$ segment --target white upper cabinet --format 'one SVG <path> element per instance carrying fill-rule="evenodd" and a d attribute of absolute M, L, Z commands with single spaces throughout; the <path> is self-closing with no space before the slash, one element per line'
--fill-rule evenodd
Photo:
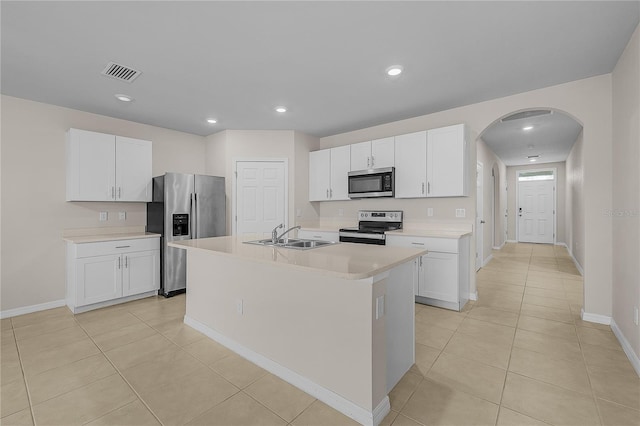
<path fill-rule="evenodd" d="M 421 131 L 419 132 L 397 136 L 395 138 L 395 198 L 418 198 L 426 196 L 427 162 L 427 131 Z"/>
<path fill-rule="evenodd" d="M 150 141 L 140 140 L 131 138 L 116 136 L 116 175 L 117 201 L 137 201 L 144 202 L 151 201 L 152 165 L 152 145 Z"/>
<path fill-rule="evenodd" d="M 427 136 L 427 197 L 445 197 L 468 196 L 468 145 L 464 124 L 429 130 Z"/>
<path fill-rule="evenodd" d="M 76 129 L 69 129 L 67 133 L 67 201 L 125 201 L 144 202 L 151 201 L 152 155 L 152 141 L 141 140 Z"/>
<path fill-rule="evenodd" d="M 329 149 L 309 152 L 309 201 L 323 201 L 329 199 L 329 189 L 331 184 L 330 171 L 331 164 L 330 166 L 331 157 Z"/>
<path fill-rule="evenodd" d="M 350 145 L 340 147 L 310 152 L 309 157 L 309 201 L 348 200 L 348 173 L 350 170 Z"/>
<path fill-rule="evenodd" d="M 393 167 L 395 163 L 394 160 L 394 136 L 386 138 L 363 142 L 350 145 L 351 149 L 351 171 L 379 168 Z"/>

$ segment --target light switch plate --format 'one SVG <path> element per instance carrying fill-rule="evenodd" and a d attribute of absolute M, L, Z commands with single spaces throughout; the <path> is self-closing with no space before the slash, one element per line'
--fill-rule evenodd
<path fill-rule="evenodd" d="M 108 212 L 99 212 L 99 221 L 107 221 L 108 219 Z"/>
<path fill-rule="evenodd" d="M 428 217 L 432 217 L 434 215 L 434 211 L 433 208 L 429 207 L 428 209 L 427 207 L 427 215 Z"/>
<path fill-rule="evenodd" d="M 121 211 L 120 213 L 119 211 L 119 220 L 126 220 L 126 213 L 125 211 Z"/>
<path fill-rule="evenodd" d="M 384 316 L 384 295 L 382 295 L 376 298 L 376 319 L 378 319 Z"/>
<path fill-rule="evenodd" d="M 461 218 L 467 217 L 466 216 L 466 209 L 462 208 L 458 208 L 460 209 L 456 209 L 456 217 Z"/>

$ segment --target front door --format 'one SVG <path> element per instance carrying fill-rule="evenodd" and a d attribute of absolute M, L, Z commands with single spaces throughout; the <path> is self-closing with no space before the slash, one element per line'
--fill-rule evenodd
<path fill-rule="evenodd" d="M 286 203 L 285 184 L 285 166 L 283 161 L 237 161 L 236 167 L 236 235 L 246 239 L 270 237 L 272 229 L 282 223 L 286 229 L 287 224 L 285 220 Z M 280 228 L 279 232 L 285 230 Z"/>
<path fill-rule="evenodd" d="M 543 181 L 520 181 L 518 184 L 518 239 L 521 242 L 538 243 L 554 243 L 555 210 L 554 203 L 555 180 L 545 180 Z"/>

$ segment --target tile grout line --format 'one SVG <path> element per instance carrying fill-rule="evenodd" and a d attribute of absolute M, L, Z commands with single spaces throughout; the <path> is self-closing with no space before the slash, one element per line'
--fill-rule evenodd
<path fill-rule="evenodd" d="M 22 379 L 24 384 L 28 402 L 32 423 L 33 421 L 34 426 L 38 426 L 35 419 L 34 407 L 32 403 L 32 399 L 30 390 L 27 381 L 23 363 L 22 358 L 15 334 L 13 326 L 13 322 L 11 319 L 12 335 L 13 333 L 14 343 L 18 354 L 18 358 L 22 375 Z"/>

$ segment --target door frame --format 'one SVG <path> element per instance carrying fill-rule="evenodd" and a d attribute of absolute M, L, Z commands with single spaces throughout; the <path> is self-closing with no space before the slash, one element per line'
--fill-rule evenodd
<path fill-rule="evenodd" d="M 232 206 L 231 219 L 232 223 L 231 232 L 232 237 L 237 235 L 237 167 L 239 162 L 258 162 L 281 163 L 284 165 L 284 225 L 285 229 L 288 229 L 289 217 L 289 183 L 288 162 L 288 158 L 251 157 L 234 157 L 232 160 L 232 182 L 231 205 Z"/>
<path fill-rule="evenodd" d="M 557 187 L 558 183 L 557 168 L 538 168 L 536 169 L 516 169 L 515 174 L 515 205 L 514 213 L 516 237 L 516 242 L 520 242 L 519 237 L 519 226 L 520 226 L 518 213 L 519 195 L 519 177 L 522 172 L 531 172 L 552 171 L 554 176 L 553 183 L 554 181 L 553 198 L 553 244 L 554 246 L 557 242 Z"/>
<path fill-rule="evenodd" d="M 484 266 L 484 248 L 483 250 L 484 242 L 484 226 L 480 226 L 479 219 L 481 221 L 485 220 L 482 218 L 484 211 L 484 175 L 483 177 L 484 170 L 483 163 L 478 161 L 476 169 L 476 217 L 474 218 L 476 231 L 476 248 L 475 246 L 476 258 L 475 267 L 476 272 Z M 478 185 L 478 176 L 480 180 L 482 192 L 479 195 L 477 191 Z M 478 212 L 478 202 L 481 201 L 481 210 L 483 211 Z M 481 244 L 478 244 L 480 240 Z"/>

